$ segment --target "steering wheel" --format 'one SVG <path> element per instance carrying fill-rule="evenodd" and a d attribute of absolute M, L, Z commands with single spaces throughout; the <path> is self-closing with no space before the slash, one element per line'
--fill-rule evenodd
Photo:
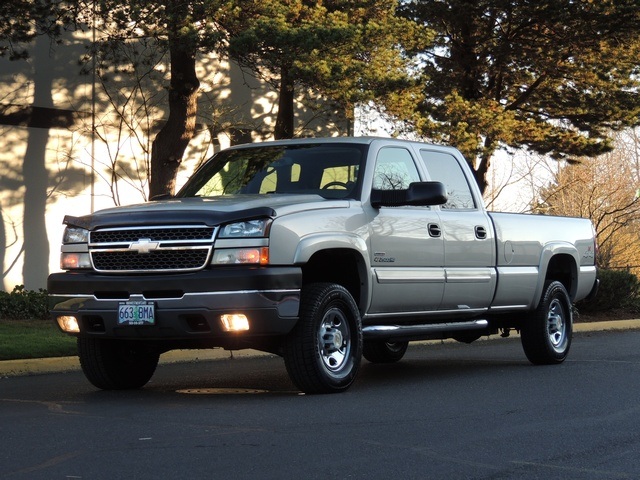
<path fill-rule="evenodd" d="M 338 181 L 331 181 L 323 186 L 322 189 L 328 189 L 335 186 L 341 187 L 346 190 L 350 189 L 349 188 L 349 186 L 347 183 Z"/>

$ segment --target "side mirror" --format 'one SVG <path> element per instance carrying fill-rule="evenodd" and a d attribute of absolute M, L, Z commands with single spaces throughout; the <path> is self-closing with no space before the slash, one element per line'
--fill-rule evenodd
<path fill-rule="evenodd" d="M 377 208 L 384 206 L 393 207 L 402 206 L 426 206 L 441 205 L 447 202 L 446 188 L 442 182 L 415 182 L 410 184 L 408 189 L 398 190 L 372 190 L 370 199 L 372 207 Z"/>

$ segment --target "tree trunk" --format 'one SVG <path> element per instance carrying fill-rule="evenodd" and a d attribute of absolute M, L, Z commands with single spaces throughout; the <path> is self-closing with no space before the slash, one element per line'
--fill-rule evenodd
<path fill-rule="evenodd" d="M 472 168 L 473 173 L 481 194 L 484 194 L 488 184 L 486 178 L 490 164 L 489 163 L 489 159 L 482 157 L 477 169 L 473 169 L 473 165 L 469 164 Z"/>
<path fill-rule="evenodd" d="M 470 165 L 473 171 L 475 179 L 482 194 L 484 193 L 488 185 L 487 176 L 489 170 L 491 166 L 491 162 L 493 155 L 496 150 L 496 142 L 492 136 L 487 136 L 484 141 L 483 149 L 479 159 L 479 162 L 476 169 L 470 162 Z"/>
<path fill-rule="evenodd" d="M 284 139 L 293 138 L 294 134 L 294 79 L 290 77 L 289 70 L 287 67 L 281 67 L 281 78 L 278 105 L 278 110 L 274 132 L 274 139 Z"/>
<path fill-rule="evenodd" d="M 150 199 L 158 195 L 175 193 L 175 180 L 184 153 L 195 132 L 197 107 L 197 95 L 199 87 L 199 81 L 196 74 L 196 59 L 197 47 L 193 40 L 180 35 L 177 28 L 169 40 L 171 74 L 169 92 L 169 115 L 166 122 L 155 138 L 152 145 L 150 181 Z"/>

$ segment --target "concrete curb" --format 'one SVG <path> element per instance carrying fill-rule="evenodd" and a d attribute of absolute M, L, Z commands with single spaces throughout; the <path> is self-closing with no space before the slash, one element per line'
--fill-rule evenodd
<path fill-rule="evenodd" d="M 0 361 L 0 378 L 63 372 L 80 370 L 79 357 L 55 357 L 53 358 L 16 360 Z M 191 362 L 203 360 L 215 360 L 269 355 L 268 353 L 252 350 L 228 351 L 221 349 L 210 349 L 206 350 L 178 350 L 167 352 L 160 357 L 160 364 L 167 364 L 183 362 Z M 640 329 L 640 320 L 608 321 L 602 322 L 574 323 L 574 332 L 580 333 L 587 332 Z M 499 337 L 487 337 L 490 339 Z"/>

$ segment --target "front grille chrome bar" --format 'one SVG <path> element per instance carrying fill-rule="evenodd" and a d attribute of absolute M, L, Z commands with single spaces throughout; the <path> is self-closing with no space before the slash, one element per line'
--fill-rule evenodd
<path fill-rule="evenodd" d="M 209 263 L 217 228 L 208 226 L 178 225 L 172 226 L 126 227 L 102 229 L 90 232 L 89 250 L 93 267 L 96 271 L 104 273 L 140 273 L 163 272 L 188 272 L 203 269 Z"/>

